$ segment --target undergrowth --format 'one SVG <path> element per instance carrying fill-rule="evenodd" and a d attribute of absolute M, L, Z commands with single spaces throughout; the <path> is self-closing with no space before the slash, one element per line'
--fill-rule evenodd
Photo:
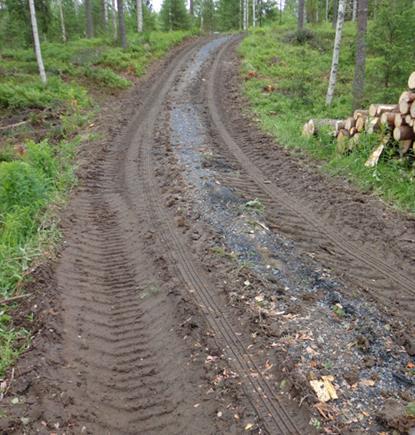
<path fill-rule="evenodd" d="M 0 378 L 29 343 L 30 332 L 16 326 L 11 315 L 16 306 L 9 302 L 1 304 L 1 301 L 20 295 L 34 262 L 50 255 L 60 238 L 58 227 L 58 211 L 65 202 L 69 191 L 76 181 L 75 172 L 75 158 L 77 146 L 86 136 L 81 130 L 93 120 L 99 105 L 94 98 L 98 91 L 104 99 L 108 92 L 129 87 L 137 77 L 143 74 L 150 62 L 162 56 L 166 51 L 189 35 L 189 32 L 178 31 L 169 33 L 155 32 L 139 35 L 130 35 L 128 50 L 123 50 L 113 46 L 111 42 L 101 39 L 79 40 L 64 44 L 41 44 L 49 83 L 45 87 L 39 82 L 33 50 L 0 49 L 0 125 L 24 120 L 24 126 L 4 131 L 0 141 Z M 38 138 L 37 142 L 32 139 L 35 133 Z"/>
<path fill-rule="evenodd" d="M 239 50 L 242 60 L 242 73 L 245 78 L 244 90 L 252 105 L 252 109 L 260 121 L 264 129 L 274 135 L 283 146 L 306 152 L 313 158 L 324 161 L 323 169 L 333 175 L 346 176 L 362 189 L 376 193 L 389 203 L 401 209 L 415 213 L 415 190 L 414 169 L 410 167 L 410 162 L 382 157 L 375 169 L 363 166 L 379 139 L 376 135 L 361 137 L 360 145 L 348 155 L 337 154 L 335 141 L 328 133 L 312 139 L 305 139 L 302 135 L 302 127 L 309 118 L 321 118 L 344 119 L 352 114 L 352 88 L 354 57 L 354 26 L 346 22 L 342 43 L 340 63 L 334 101 L 331 107 L 326 107 L 325 100 L 331 61 L 334 32 L 329 24 L 315 26 L 304 35 L 292 31 L 292 27 L 285 25 L 257 29 L 244 39 Z M 400 93 L 407 88 L 405 80 L 386 90 L 391 99 L 385 102 L 385 91 L 381 83 L 377 83 L 376 67 L 378 60 L 369 53 L 367 63 L 367 85 L 364 107 L 368 107 L 370 103 L 388 103 L 398 101 Z M 248 74 L 251 70 L 256 74 Z"/>

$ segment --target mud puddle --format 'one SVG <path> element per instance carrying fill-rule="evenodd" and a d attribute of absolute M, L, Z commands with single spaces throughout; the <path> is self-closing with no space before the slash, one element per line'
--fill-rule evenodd
<path fill-rule="evenodd" d="M 275 364 L 283 369 L 279 372 L 280 389 L 289 389 L 292 385 L 301 399 L 314 407 L 315 418 L 309 423 L 319 430 L 323 423 L 328 430 L 336 433 L 345 430 L 379 430 L 390 409 L 400 410 L 393 420 L 385 421 L 400 430 L 408 430 L 411 424 L 405 413 L 404 405 L 415 398 L 414 360 L 396 341 L 387 318 L 372 305 L 357 298 L 343 296 L 354 292 L 344 291 L 340 281 L 332 277 L 330 272 L 314 260 L 314 253 L 301 255 L 293 242 L 269 230 L 264 214 L 264 205 L 256 198 L 243 197 L 221 182 L 223 174 L 235 173 L 235 169 L 221 156 L 214 153 L 206 113 L 206 106 L 196 90 L 205 82 L 203 66 L 210 56 L 227 38 L 222 38 L 209 43 L 200 51 L 191 67 L 184 72 L 171 95 L 170 124 L 170 138 L 173 149 L 189 186 L 185 196 L 193 213 L 197 214 L 221 236 L 222 243 L 213 249 L 213 253 L 235 263 L 235 268 L 248 267 L 256 278 L 255 282 L 243 281 L 243 291 L 230 293 L 230 300 L 243 305 L 265 323 L 270 347 L 275 350 Z M 326 402 L 327 385 L 330 394 Z"/>

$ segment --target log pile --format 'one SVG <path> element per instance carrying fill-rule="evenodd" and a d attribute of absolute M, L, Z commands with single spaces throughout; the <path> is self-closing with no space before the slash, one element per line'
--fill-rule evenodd
<path fill-rule="evenodd" d="M 367 134 L 382 133 L 380 145 L 375 149 L 366 164 L 368 166 L 375 166 L 384 148 L 390 144 L 399 145 L 399 153 L 401 157 L 407 155 L 411 150 L 415 151 L 415 72 L 413 72 L 408 80 L 408 90 L 402 93 L 397 104 L 373 104 L 366 110 L 356 110 L 351 117 L 344 120 L 332 120 L 328 119 L 322 120 L 310 120 L 303 126 L 303 134 L 308 137 L 318 134 L 319 130 L 323 127 L 329 128 L 333 135 L 337 140 L 337 147 L 338 151 L 343 153 L 353 149 L 359 142 L 360 135 L 364 132 Z"/>

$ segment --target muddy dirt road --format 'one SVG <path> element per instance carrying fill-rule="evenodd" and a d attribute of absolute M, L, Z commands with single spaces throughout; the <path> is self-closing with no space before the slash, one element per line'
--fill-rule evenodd
<path fill-rule="evenodd" d="M 31 350 L 20 361 L 11 392 L 20 398 L 2 424 L 10 432 L 121 434 L 155 433 L 190 434 L 239 433 L 305 434 L 314 432 L 310 393 L 298 384 L 309 382 L 298 372 L 295 378 L 286 372 L 300 365 L 287 358 L 291 350 L 304 351 L 283 340 L 312 326 L 330 354 L 346 339 L 343 322 L 348 321 L 351 342 L 366 328 L 377 339 L 370 343 L 373 355 L 382 358 L 380 388 L 387 386 L 397 397 L 402 390 L 414 391 L 394 377 L 395 366 L 410 362 L 415 304 L 414 221 L 389 212 L 379 203 L 338 182 L 331 184 L 311 168 L 304 168 L 243 117 L 235 49 L 238 37 L 220 37 L 189 42 L 178 49 L 124 101 L 107 113 L 111 140 L 84 152 L 84 172 L 80 186 L 69 205 L 65 222 L 65 242 L 57 266 L 40 277 L 51 300 L 38 308 L 45 322 Z M 338 364 L 354 365 L 365 358 L 350 353 L 340 356 Z M 333 304 L 350 309 L 340 321 L 330 315 Z M 364 391 L 356 399 L 375 408 L 381 405 Z M 280 388 L 282 379 L 292 381 L 292 390 Z M 386 346 L 398 350 L 389 357 L 382 353 Z M 343 425 L 363 424 L 353 416 Z M 365 415 L 364 426 L 379 424 Z M 278 323 L 281 316 L 288 322 L 305 323 Z"/>

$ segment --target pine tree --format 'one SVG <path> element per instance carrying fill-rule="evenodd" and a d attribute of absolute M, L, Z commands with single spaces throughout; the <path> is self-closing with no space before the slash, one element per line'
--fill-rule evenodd
<path fill-rule="evenodd" d="M 377 57 L 376 69 L 373 71 L 373 75 L 378 77 L 373 81 L 378 82 L 382 82 L 382 88 L 378 87 L 382 94 L 380 98 L 390 99 L 397 97 L 389 89 L 394 86 L 404 87 L 406 83 L 408 75 L 413 71 L 414 59 L 413 55 L 415 44 L 415 32 L 407 30 L 415 27 L 415 12 L 412 0 L 381 0 L 378 5 L 368 38 L 368 43 L 372 53 Z"/>
<path fill-rule="evenodd" d="M 304 27 L 304 16 L 305 4 L 305 0 L 299 0 L 298 5 L 298 10 L 297 31 L 302 31 Z"/>
<path fill-rule="evenodd" d="M 364 92 L 366 57 L 366 36 L 368 17 L 368 0 L 359 0 L 357 13 L 358 29 L 356 43 L 355 68 L 353 86 L 353 108 L 356 109 L 360 107 L 362 103 Z"/>
<path fill-rule="evenodd" d="M 124 8 L 124 4 L 123 0 L 117 0 L 118 18 L 118 37 L 121 47 L 125 49 L 127 46 L 126 30 L 125 25 Z"/>
<path fill-rule="evenodd" d="M 186 6 L 184 0 L 164 0 L 161 9 L 160 14 L 163 30 L 173 30 L 190 29 L 190 18 L 187 12 Z"/>

